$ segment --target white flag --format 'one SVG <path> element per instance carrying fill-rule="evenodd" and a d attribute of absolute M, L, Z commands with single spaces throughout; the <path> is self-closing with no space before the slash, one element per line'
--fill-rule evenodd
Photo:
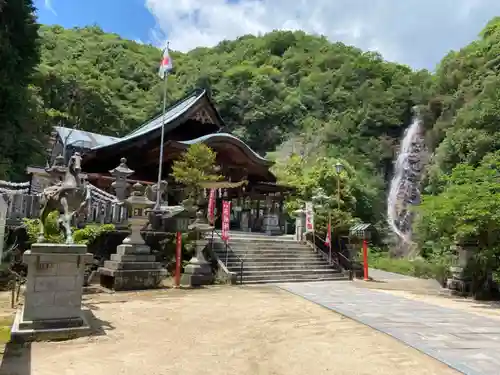
<path fill-rule="evenodd" d="M 163 57 L 160 66 L 159 71 L 159 75 L 163 80 L 165 77 L 166 73 L 172 70 L 172 61 L 169 54 L 169 50 L 167 46 L 163 52 Z"/>

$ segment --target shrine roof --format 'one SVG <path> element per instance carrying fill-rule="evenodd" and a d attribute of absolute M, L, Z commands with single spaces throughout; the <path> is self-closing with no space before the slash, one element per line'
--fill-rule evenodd
<path fill-rule="evenodd" d="M 210 144 L 218 141 L 229 142 L 239 147 L 246 154 L 250 157 L 261 163 L 272 165 L 272 162 L 257 153 L 249 146 L 245 142 L 231 134 L 227 133 L 213 133 L 195 139 L 184 141 L 177 141 L 177 143 L 189 146 L 194 144 L 203 143 L 207 144 L 208 147 Z"/>
<path fill-rule="evenodd" d="M 160 129 L 163 122 L 165 125 L 165 131 L 168 131 L 175 127 L 174 121 L 179 118 L 206 97 L 210 105 L 213 106 L 212 102 L 208 99 L 206 90 L 198 89 L 176 103 L 166 110 L 165 114 L 160 114 L 145 123 L 133 131 L 121 138 L 116 139 L 114 142 L 95 146 L 91 150 L 97 150 L 113 145 L 117 145 L 153 132 Z M 222 122 L 217 112 L 214 108 L 216 114 Z"/>
<path fill-rule="evenodd" d="M 96 147 L 104 147 L 111 144 L 116 142 L 121 139 L 117 137 L 103 135 L 86 131 L 75 129 L 58 126 L 55 126 L 54 129 L 66 145 L 71 145 L 89 149 Z"/>

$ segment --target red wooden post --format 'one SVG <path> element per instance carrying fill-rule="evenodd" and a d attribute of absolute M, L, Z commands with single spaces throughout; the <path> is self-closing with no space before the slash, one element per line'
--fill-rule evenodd
<path fill-rule="evenodd" d="M 364 280 L 367 281 L 369 280 L 368 271 L 368 248 L 367 241 L 365 238 L 363 241 L 363 253 L 364 271 Z"/>
<path fill-rule="evenodd" d="M 176 237 L 176 257 L 175 278 L 175 286 L 178 287 L 180 286 L 181 266 L 181 259 L 182 241 L 181 232 L 177 232 Z"/>

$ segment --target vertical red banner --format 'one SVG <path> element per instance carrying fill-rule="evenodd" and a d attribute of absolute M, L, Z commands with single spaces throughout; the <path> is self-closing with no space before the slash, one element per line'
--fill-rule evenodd
<path fill-rule="evenodd" d="M 229 201 L 223 201 L 222 214 L 222 236 L 221 236 L 224 241 L 228 241 L 229 239 L 230 219 L 230 208 L 231 202 Z"/>
<path fill-rule="evenodd" d="M 175 284 L 178 288 L 180 286 L 181 266 L 181 257 L 182 243 L 182 239 L 181 232 L 177 232 L 176 237 L 176 252 L 175 254 L 176 258 L 175 279 Z"/>
<path fill-rule="evenodd" d="M 213 225 L 214 221 L 216 194 L 216 190 L 212 188 L 210 191 L 208 205 L 208 219 L 210 224 Z"/>

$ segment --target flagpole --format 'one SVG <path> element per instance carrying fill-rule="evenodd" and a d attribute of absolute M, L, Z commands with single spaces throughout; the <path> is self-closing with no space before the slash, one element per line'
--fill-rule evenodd
<path fill-rule="evenodd" d="M 164 74 L 163 101 L 163 107 L 161 128 L 160 149 L 159 159 L 158 174 L 157 189 L 155 210 L 160 210 L 161 192 L 160 185 L 161 187 L 162 169 L 163 164 L 164 144 L 164 132 L 165 118 L 166 108 L 167 86 L 167 80 L 168 74 L 166 71 Z M 168 43 L 167 48 L 168 50 Z"/>

